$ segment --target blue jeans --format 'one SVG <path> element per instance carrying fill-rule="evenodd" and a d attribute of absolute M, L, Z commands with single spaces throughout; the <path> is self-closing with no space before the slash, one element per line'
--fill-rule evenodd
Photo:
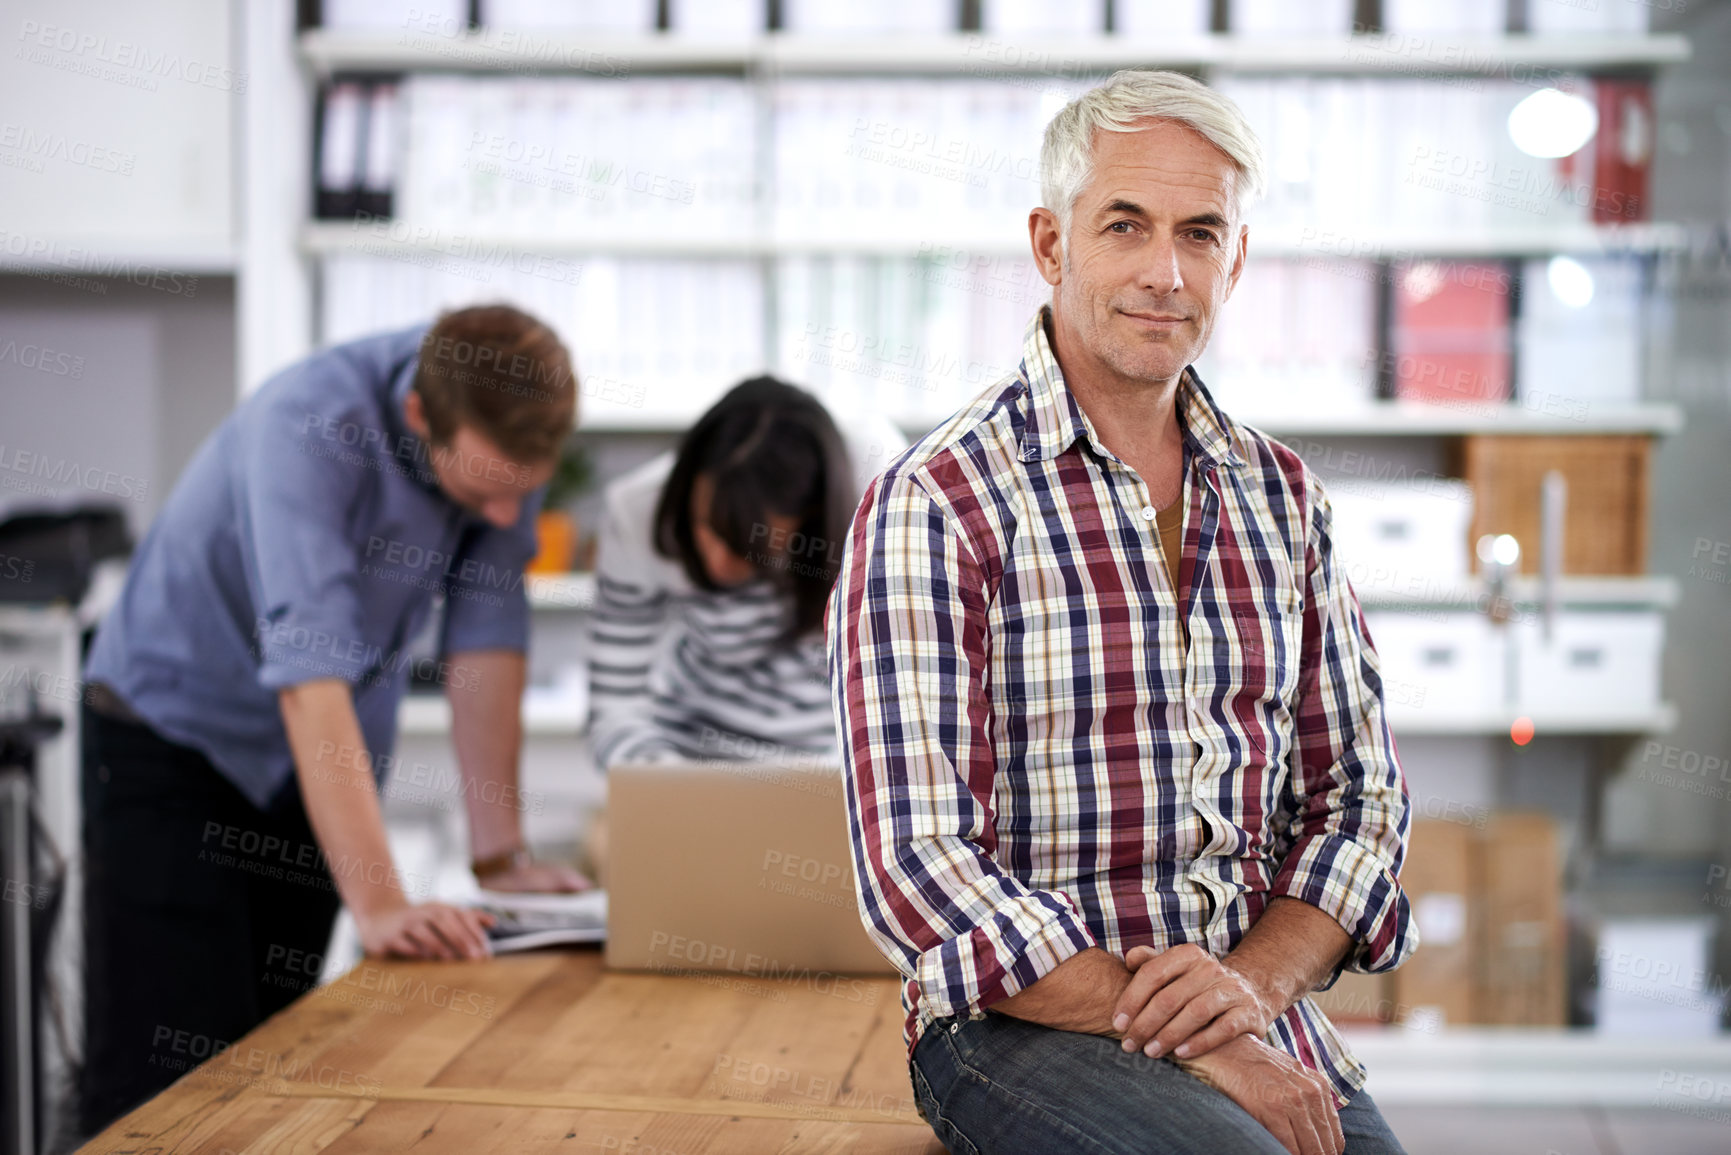
<path fill-rule="evenodd" d="M 982 1019 L 953 1018 L 936 1021 L 923 1035 L 912 1056 L 911 1069 L 916 1105 L 953 1155 L 1035 1155 L 1083 1152 L 1117 1155 L 1157 1152 L 1161 1155 L 1284 1155 L 1285 1149 L 1262 1125 L 1224 1094 L 1200 1082 L 1169 1060 L 1124 1053 L 1114 1039 L 1053 1029 L 990 1012 Z M 1368 1094 L 1361 1092 L 1339 1112 L 1347 1155 L 1405 1155 Z"/>

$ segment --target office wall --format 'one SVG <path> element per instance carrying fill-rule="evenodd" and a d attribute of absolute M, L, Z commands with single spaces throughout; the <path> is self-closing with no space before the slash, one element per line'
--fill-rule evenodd
<path fill-rule="evenodd" d="M 170 295 L 120 279 L 70 278 L 78 284 L 60 284 L 36 275 L 12 274 L 0 278 L 0 499 L 40 488 L 119 501 L 136 535 L 141 535 L 201 442 L 232 408 L 235 395 L 234 290 L 232 278 L 182 278 L 183 293 Z M 28 349 L 53 351 L 47 370 L 28 363 L 42 359 Z"/>
<path fill-rule="evenodd" d="M 0 13 L 0 179 L 0 237 L 12 251 L 21 239 L 75 243 L 109 237 L 159 242 L 226 243 L 233 234 L 232 136 L 238 99 L 245 93 L 245 76 L 231 67 L 229 0 L 163 0 L 121 4 L 106 0 L 9 0 Z"/>
<path fill-rule="evenodd" d="M 1606 835 L 1611 848 L 1660 856 L 1731 860 L 1731 770 L 1703 772 L 1707 758 L 1731 759 L 1731 566 L 1711 561 L 1714 549 L 1722 560 L 1731 540 L 1731 273 L 1725 229 L 1731 218 L 1731 79 L 1724 67 L 1731 50 L 1731 4 L 1702 4 L 1654 10 L 1654 30 L 1682 32 L 1692 39 L 1692 60 L 1660 72 L 1655 104 L 1658 118 L 1653 188 L 1655 219 L 1682 221 L 1690 226 L 1690 251 L 1679 260 L 1668 346 L 1659 348 L 1647 387 L 1650 399 L 1674 401 L 1685 409 L 1684 430 L 1659 444 L 1653 480 L 1650 570 L 1678 578 L 1680 602 L 1669 614 L 1663 679 L 1665 694 L 1679 709 L 1675 731 L 1633 744 L 1605 799 Z"/>

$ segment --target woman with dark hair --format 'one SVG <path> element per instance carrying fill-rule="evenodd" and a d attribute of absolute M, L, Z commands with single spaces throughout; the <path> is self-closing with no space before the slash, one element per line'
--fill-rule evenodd
<path fill-rule="evenodd" d="M 599 591 L 590 647 L 594 750 L 600 765 L 690 757 L 757 760 L 786 754 L 824 756 L 836 751 L 823 633 L 824 606 L 839 570 L 848 525 L 863 488 L 906 444 L 886 422 L 849 421 L 846 437 L 821 401 L 803 390 L 766 375 L 736 385 L 687 432 L 678 450 L 651 461 L 608 487 L 597 561 Z"/>

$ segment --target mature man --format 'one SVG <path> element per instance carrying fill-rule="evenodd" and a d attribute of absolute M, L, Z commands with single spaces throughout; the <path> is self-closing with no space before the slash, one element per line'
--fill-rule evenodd
<path fill-rule="evenodd" d="M 421 898 L 427 887 L 393 868 L 376 788 L 390 767 L 397 706 L 416 665 L 447 688 L 476 874 L 492 889 L 579 889 L 587 883 L 572 870 L 530 862 L 523 848 L 517 772 L 528 615 L 521 570 L 534 551 L 534 514 L 574 416 L 576 385 L 566 350 L 547 326 L 509 306 L 458 310 L 426 325 L 333 348 L 283 371 L 240 405 L 199 450 L 134 558 L 123 594 L 100 628 L 85 670 L 84 753 L 87 953 L 85 1127 L 95 1129 L 221 1046 L 236 1039 L 315 981 L 340 898 L 354 916 L 368 953 L 467 959 L 489 954 L 483 915 Z M 418 662 L 411 647 L 439 593 L 445 598 L 437 660 Z"/>
<path fill-rule="evenodd" d="M 1364 1072 L 1308 995 L 1345 970 L 1380 972 L 1399 965 L 1417 942 L 1397 879 L 1408 825 L 1407 797 L 1383 710 L 1378 664 L 1353 593 L 1332 552 L 1328 499 L 1295 453 L 1221 413 L 1192 369 L 1247 257 L 1243 210 L 1264 182 L 1260 147 L 1236 107 L 1197 82 L 1169 72 L 1122 72 L 1062 110 L 1045 132 L 1042 206 L 1029 214 L 1033 254 L 1053 296 L 1028 328 L 1020 369 L 902 455 L 865 493 L 830 609 L 832 685 L 843 744 L 860 904 L 869 932 L 902 972 L 915 1099 L 951 1150 L 973 1152 L 1399 1152 L 1363 1085 Z"/>

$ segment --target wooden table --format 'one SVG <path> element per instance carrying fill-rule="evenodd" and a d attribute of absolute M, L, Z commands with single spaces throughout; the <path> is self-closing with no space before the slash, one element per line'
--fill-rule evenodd
<path fill-rule="evenodd" d="M 724 973 L 680 976 L 607 972 L 596 949 L 521 954 L 477 963 L 364 963 L 337 982 L 311 992 L 221 1053 L 205 1059 L 196 1040 L 167 1040 L 159 1050 L 206 1060 L 167 1090 L 117 1121 L 82 1150 L 144 1155 L 171 1152 L 433 1153 L 599 1151 L 628 1155 L 914 1153 L 940 1155 L 944 1150 L 913 1109 L 895 980 L 827 976 L 773 980 Z"/>

